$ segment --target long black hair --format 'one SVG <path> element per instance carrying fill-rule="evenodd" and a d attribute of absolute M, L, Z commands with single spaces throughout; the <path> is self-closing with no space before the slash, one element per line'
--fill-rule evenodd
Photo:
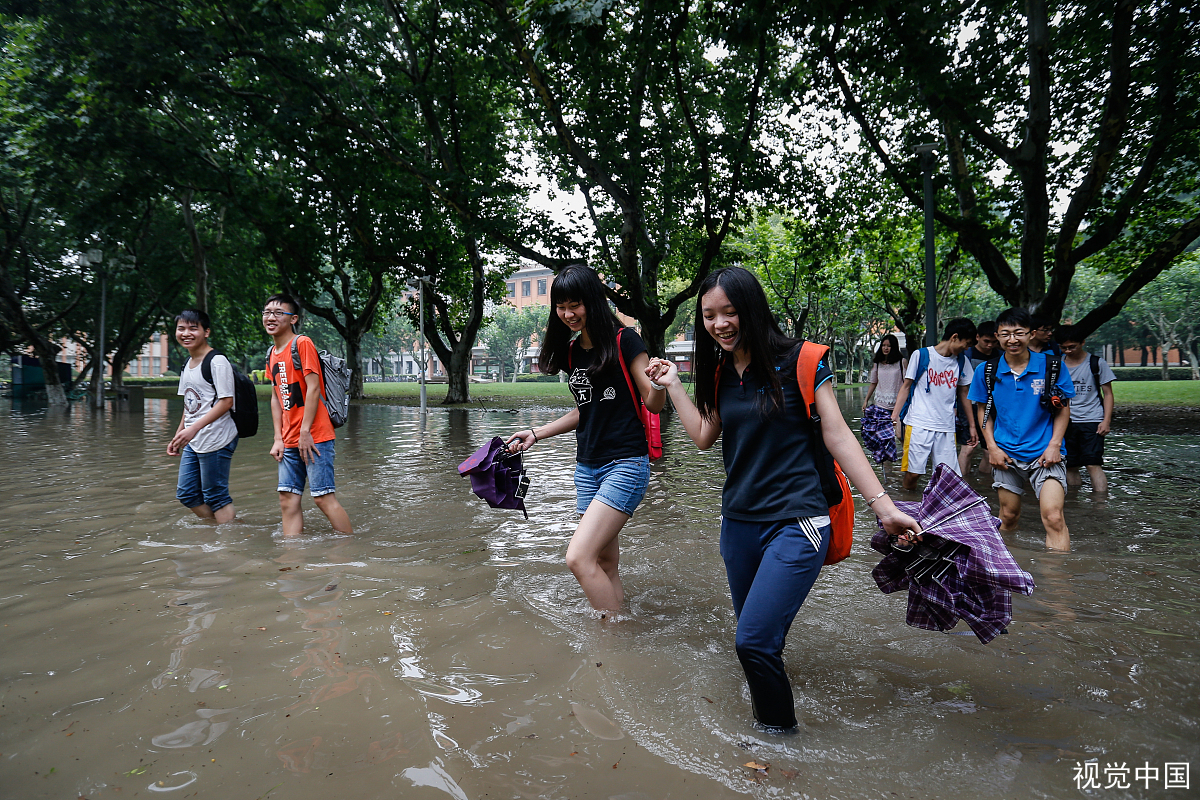
<path fill-rule="evenodd" d="M 874 356 L 873 363 L 892 364 L 900 362 L 902 357 L 897 337 L 893 334 L 889 333 L 882 338 Z M 885 355 L 882 349 L 882 345 L 885 341 L 890 344 L 890 351 Z"/>
<path fill-rule="evenodd" d="M 582 303 L 586 311 L 585 327 L 593 348 L 594 356 L 587 374 L 595 375 L 617 363 L 616 334 L 620 324 L 610 309 L 603 284 L 595 271 L 584 265 L 571 265 L 560 271 L 553 280 L 550 290 L 551 307 L 539 358 L 539 370 L 544 374 L 552 375 L 568 369 L 568 350 L 573 334 L 569 327 L 557 316 L 558 304 L 574 301 Z"/>
<path fill-rule="evenodd" d="M 716 418 L 717 370 L 727 354 L 704 327 L 703 300 L 706 294 L 718 287 L 724 291 L 738 315 L 738 335 L 734 342 L 735 349 L 747 352 L 750 357 L 749 369 L 758 380 L 769 388 L 764 399 L 764 413 L 767 399 L 776 409 L 783 406 L 782 386 L 776 364 L 779 357 L 798 347 L 803 341 L 785 336 L 778 326 L 761 285 L 752 273 L 741 267 L 730 267 L 711 272 L 698 288 L 695 321 L 693 373 L 696 405 L 701 414 L 711 420 Z"/>

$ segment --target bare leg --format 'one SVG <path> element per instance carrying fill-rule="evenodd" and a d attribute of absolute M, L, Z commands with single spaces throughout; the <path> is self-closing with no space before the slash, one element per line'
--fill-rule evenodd
<path fill-rule="evenodd" d="M 980 462 L 978 470 L 981 475 L 991 475 L 993 471 L 993 468 L 985 452 Z"/>
<path fill-rule="evenodd" d="M 229 503 L 216 511 L 214 514 L 215 519 L 218 524 L 224 524 L 230 522 L 235 518 L 236 510 L 233 503 Z"/>
<path fill-rule="evenodd" d="M 970 472 L 970 463 L 976 446 L 964 445 L 959 449 L 958 458 L 960 469 L 960 474 L 965 478 L 969 476 Z"/>
<path fill-rule="evenodd" d="M 1046 547 L 1051 550 L 1070 551 L 1069 531 L 1067 527 L 1063 513 L 1065 494 L 1063 487 L 1056 481 L 1047 481 L 1042 485 L 1041 495 L 1039 499 L 1042 520 L 1046 531 Z"/>
<path fill-rule="evenodd" d="M 1019 521 L 1021 513 L 1021 496 L 1004 488 L 998 488 L 1001 525 L 999 530 L 1004 533 L 1012 532 L 1016 527 Z"/>
<path fill-rule="evenodd" d="M 881 462 L 883 478 L 886 480 L 889 476 L 890 471 L 893 463 L 894 462 L 886 460 Z"/>
<path fill-rule="evenodd" d="M 903 475 L 902 485 L 905 490 L 912 491 L 916 489 L 917 483 L 921 475 L 918 473 L 906 472 Z"/>
<path fill-rule="evenodd" d="M 1088 470 L 1094 493 L 1102 494 L 1108 491 L 1107 477 L 1102 467 L 1098 465 L 1088 465 Z"/>
<path fill-rule="evenodd" d="M 282 531 L 285 536 L 299 536 L 303 530 L 303 521 L 301 505 L 301 495 L 291 492 L 279 492 L 282 520 Z"/>
<path fill-rule="evenodd" d="M 566 564 L 575 576 L 593 608 L 602 611 L 617 612 L 623 601 L 623 588 L 618 574 L 619 554 L 618 533 L 630 517 L 598 500 L 593 500 L 581 519 L 568 547 L 566 555 Z"/>
<path fill-rule="evenodd" d="M 1066 474 L 1068 486 L 1080 486 L 1082 483 L 1081 475 L 1077 468 L 1066 468 Z"/>
<path fill-rule="evenodd" d="M 313 498 L 317 506 L 326 516 L 334 530 L 340 533 L 352 533 L 352 526 L 347 513 L 337 500 L 335 492 Z"/>
<path fill-rule="evenodd" d="M 215 519 L 215 516 L 210 507 L 205 503 L 190 509 L 195 515 L 203 519 Z"/>

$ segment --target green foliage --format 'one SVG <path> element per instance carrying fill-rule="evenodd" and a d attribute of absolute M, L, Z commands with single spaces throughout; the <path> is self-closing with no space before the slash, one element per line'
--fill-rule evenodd
<path fill-rule="evenodd" d="M 501 380 L 508 374 L 515 380 L 522 367 L 524 350 L 532 345 L 536 337 L 544 331 L 548 309 L 544 306 L 528 306 L 518 309 L 505 303 L 494 307 L 489 324 L 481 331 L 481 337 L 489 352 L 489 356 L 499 362 Z"/>

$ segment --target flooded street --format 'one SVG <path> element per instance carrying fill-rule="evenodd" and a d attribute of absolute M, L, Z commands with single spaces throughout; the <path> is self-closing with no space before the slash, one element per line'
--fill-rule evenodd
<path fill-rule="evenodd" d="M 859 529 L 851 558 L 825 570 L 791 630 L 785 656 L 797 699 L 800 734 L 778 738 L 756 731 L 733 643 L 735 622 L 718 548 L 720 452 L 698 453 L 673 418 L 664 417 L 666 457 L 655 468 L 646 500 L 622 535 L 622 572 L 629 613 L 616 625 L 596 621 L 562 559 L 574 524 L 573 435 L 544 441 L 528 456 L 530 514 L 488 509 L 454 467 L 488 438 L 545 423 L 562 411 L 432 410 L 423 429 L 416 408 L 357 406 L 337 439 L 338 496 L 354 521 L 354 536 L 335 536 L 306 495 L 304 538 L 282 538 L 269 430 L 239 444 L 230 482 L 240 521 L 219 527 L 201 522 L 173 499 L 178 462 L 164 453 L 181 411 L 177 401 L 150 400 L 144 414 L 5 410 L 0 416 L 0 624 L 0 799 L 183 797 L 309 800 L 392 798 L 850 798 L 1077 797 L 1075 763 L 1098 759 L 1100 787 L 1108 765 L 1127 765 L 1128 788 L 1102 788 L 1089 795 L 1103 798 L 1196 796 L 1164 785 L 1166 763 L 1200 764 L 1200 584 L 1200 435 L 1113 434 L 1108 441 L 1111 497 L 1099 502 L 1086 486 L 1067 497 L 1073 552 L 1048 555 L 1036 507 L 1027 504 L 1020 531 L 1007 541 L 1038 587 L 1032 597 L 1016 597 L 1009 634 L 982 646 L 962 623 L 950 636 L 904 626 L 905 597 L 881 595 L 871 578 L 873 517 L 859 500 Z M 1159 771 L 1154 783 L 1134 780 L 1144 764 Z M 853 391 L 842 400 L 856 410 L 862 397 Z"/>

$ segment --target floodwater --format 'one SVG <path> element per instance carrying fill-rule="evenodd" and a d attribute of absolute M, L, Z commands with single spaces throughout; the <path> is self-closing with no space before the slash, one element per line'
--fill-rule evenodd
<path fill-rule="evenodd" d="M 800 733 L 782 738 L 755 730 L 733 643 L 735 624 L 718 549 L 719 452 L 697 453 L 673 419 L 666 424 L 667 457 L 656 467 L 646 501 L 621 537 L 627 611 L 616 625 L 595 620 L 562 561 L 574 520 L 571 436 L 541 443 L 526 460 L 532 477 L 529 519 L 476 501 L 453 467 L 488 438 L 548 421 L 561 411 L 432 410 L 424 427 L 415 408 L 357 406 L 338 438 L 338 493 L 357 527 L 354 536 L 334 536 L 306 497 L 306 535 L 282 539 L 267 435 L 240 442 L 231 480 L 241 522 L 218 527 L 198 521 L 174 501 L 176 462 L 163 452 L 180 414 L 176 401 L 151 400 L 144 414 L 7 410 L 0 418 L 0 643 L 0 797 L 7 798 L 472 798 L 848 798 L 1077 797 L 1076 764 L 1097 761 L 1095 798 L 1193 796 L 1167 764 L 1200 764 L 1197 644 L 1200 436 L 1111 435 L 1112 493 L 1103 503 L 1085 487 L 1067 502 L 1074 551 L 1049 555 L 1034 506 L 1008 544 L 1039 586 L 1031 598 L 1017 597 L 1010 632 L 984 647 L 972 637 L 906 628 L 903 597 L 881 595 L 868 574 L 878 556 L 866 546 L 873 518 L 860 507 L 859 536 L 850 559 L 825 571 L 792 628 L 785 657 L 795 687 Z"/>

